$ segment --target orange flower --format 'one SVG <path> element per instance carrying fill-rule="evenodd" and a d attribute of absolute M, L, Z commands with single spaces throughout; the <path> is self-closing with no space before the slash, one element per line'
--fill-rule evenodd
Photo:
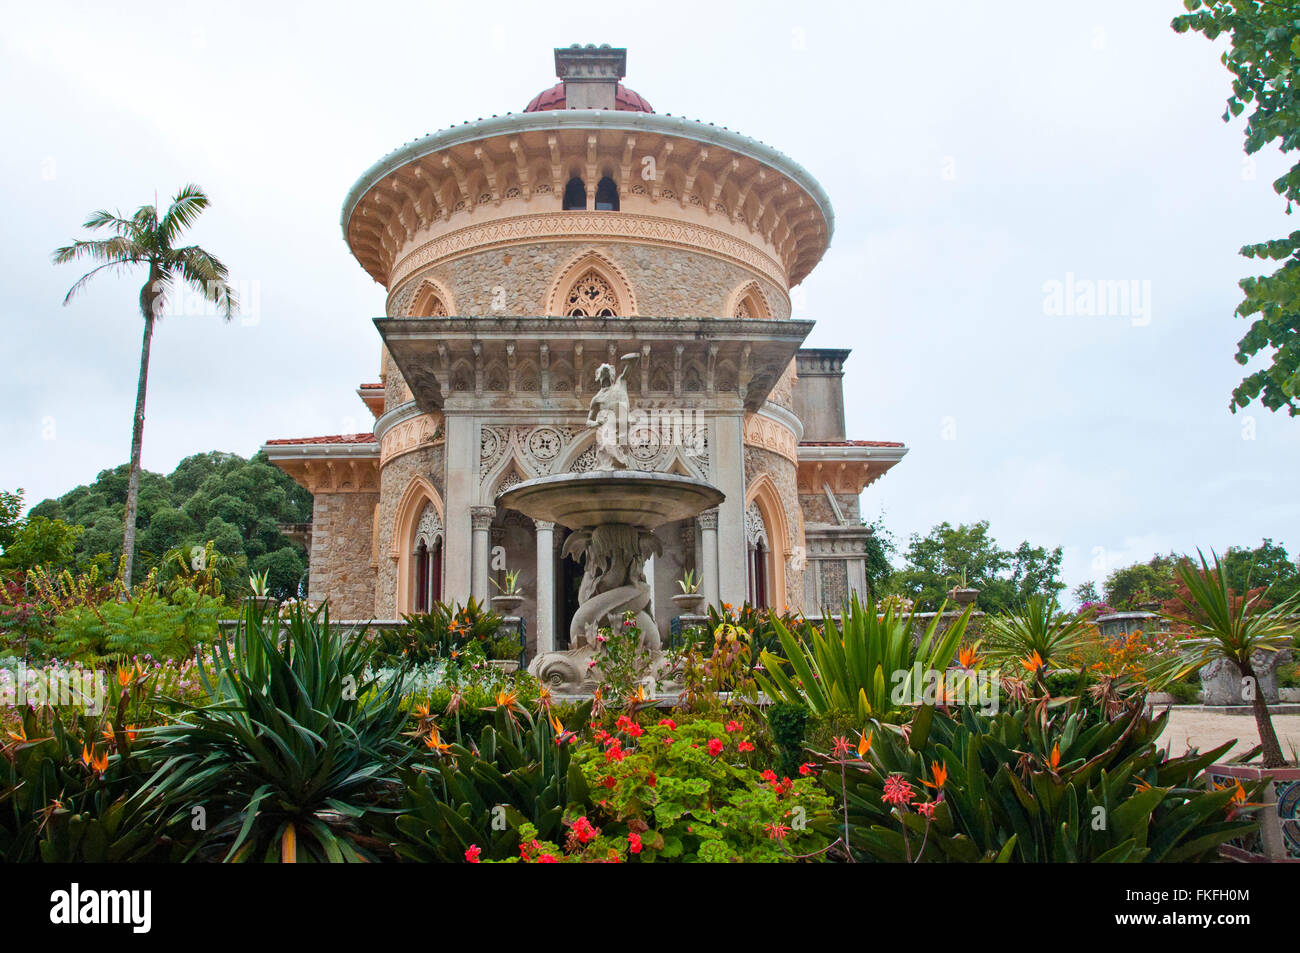
<path fill-rule="evenodd" d="M 20 725 L 18 728 L 17 732 L 9 731 L 7 733 L 10 738 L 17 742 L 23 743 L 27 741 L 24 727 Z"/>
<path fill-rule="evenodd" d="M 964 647 L 959 650 L 959 663 L 961 667 L 967 669 L 974 668 L 979 660 L 978 655 L 973 647 Z"/>
<path fill-rule="evenodd" d="M 1049 758 L 1049 765 L 1054 772 L 1059 767 L 1061 759 L 1061 755 L 1059 747 L 1059 743 L 1055 743 Z"/>
<path fill-rule="evenodd" d="M 860 739 L 857 748 L 859 758 L 864 760 L 871 747 L 874 730 L 866 735 L 860 734 Z"/>
<path fill-rule="evenodd" d="M 1135 782 L 1138 793 L 1144 793 L 1152 788 L 1152 785 L 1144 779 L 1138 778 Z"/>
<path fill-rule="evenodd" d="M 498 691 L 496 698 L 496 705 L 499 707 L 510 708 L 515 706 L 517 702 L 517 695 L 513 692 L 509 692 L 503 689 Z"/>
<path fill-rule="evenodd" d="M 133 669 L 130 667 L 118 667 L 117 674 L 117 680 L 119 684 L 123 689 L 127 688 L 131 681 L 133 676 Z"/>
<path fill-rule="evenodd" d="M 1031 673 L 1036 672 L 1043 668 L 1044 662 L 1037 650 L 1034 650 L 1029 656 L 1021 660 L 1022 666 Z"/>
<path fill-rule="evenodd" d="M 90 750 L 87 746 L 83 745 L 83 751 L 81 757 L 82 765 L 90 766 L 92 763 L 92 758 Z"/>
<path fill-rule="evenodd" d="M 442 742 L 436 726 L 431 726 L 430 736 L 426 741 L 426 747 L 439 753 L 444 753 L 450 749 L 451 745 Z"/>
<path fill-rule="evenodd" d="M 97 755 L 92 762 L 93 769 L 102 775 L 106 772 L 109 763 L 107 749 L 101 756 Z"/>
<path fill-rule="evenodd" d="M 420 721 L 428 720 L 430 712 L 430 706 L 426 703 L 422 703 L 415 705 L 412 709 L 412 715 Z"/>
<path fill-rule="evenodd" d="M 931 766 L 932 774 L 934 779 L 933 783 L 922 780 L 922 783 L 929 787 L 937 789 L 941 789 L 945 786 L 948 773 L 946 765 L 938 761 L 932 761 Z"/>

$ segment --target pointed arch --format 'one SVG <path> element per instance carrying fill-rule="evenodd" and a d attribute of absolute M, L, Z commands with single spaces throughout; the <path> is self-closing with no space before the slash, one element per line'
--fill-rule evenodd
<path fill-rule="evenodd" d="M 611 300 L 602 301 L 600 310 L 613 310 L 613 316 L 626 317 L 637 315 L 637 306 L 634 292 L 623 270 L 608 257 L 594 249 L 589 249 L 578 254 L 562 267 L 552 281 L 546 304 L 546 314 L 553 316 L 567 315 L 575 309 L 570 306 L 570 294 L 575 291 L 580 282 L 589 281 L 594 289 L 603 284 L 608 291 Z"/>
<path fill-rule="evenodd" d="M 787 516 L 775 483 L 769 474 L 761 473 L 746 488 L 745 507 L 756 506 L 764 527 L 768 551 L 766 591 L 768 606 L 779 609 L 788 604 L 786 585 L 786 562 L 793 553 Z"/>
<path fill-rule="evenodd" d="M 419 288 L 412 297 L 407 317 L 445 317 L 455 314 L 454 303 L 448 288 L 430 277 L 425 277 L 420 280 Z"/>
<path fill-rule="evenodd" d="M 389 555 L 396 568 L 396 606 L 400 613 L 416 612 L 418 586 L 424 585 L 426 592 L 441 592 L 441 559 L 435 555 L 443 551 L 445 517 L 443 503 L 438 492 L 426 478 L 417 474 L 409 482 L 396 507 L 392 529 Z M 425 578 L 417 579 L 424 558 L 423 572 L 437 575 L 436 579 Z"/>
<path fill-rule="evenodd" d="M 734 290 L 728 300 L 725 312 L 726 316 L 732 318 L 770 319 L 774 316 L 766 297 L 757 281 L 749 280 Z"/>

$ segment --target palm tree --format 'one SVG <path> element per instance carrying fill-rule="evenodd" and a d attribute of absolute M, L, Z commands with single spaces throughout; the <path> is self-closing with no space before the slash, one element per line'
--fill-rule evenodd
<path fill-rule="evenodd" d="M 138 265 L 147 268 L 147 278 L 139 293 L 139 304 L 144 326 L 132 438 L 123 541 L 124 580 L 128 588 L 132 578 L 141 452 L 150 349 L 155 323 L 162 317 L 168 294 L 177 283 L 192 287 L 217 306 L 219 313 L 229 322 L 238 303 L 228 283 L 228 270 L 222 262 L 197 245 L 177 247 L 177 240 L 210 203 L 202 188 L 192 184 L 182 187 L 160 218 L 156 205 L 141 206 L 130 218 L 103 210 L 94 212 L 82 227 L 89 230 L 109 229 L 114 237 L 94 240 L 79 240 L 56 250 L 53 255 L 55 265 L 84 259 L 98 263 L 72 286 L 64 300 L 65 306 L 99 271 L 125 272 Z"/>
<path fill-rule="evenodd" d="M 1298 627 L 1291 616 L 1300 604 L 1299 593 L 1270 608 L 1262 607 L 1263 592 L 1251 594 L 1247 577 L 1245 593 L 1239 596 L 1230 589 L 1226 571 L 1215 553 L 1212 568 L 1198 550 L 1199 570 L 1189 559 L 1180 560 L 1176 569 L 1188 594 L 1175 597 L 1181 610 L 1167 616 L 1175 623 L 1191 627 L 1189 637 L 1183 644 L 1181 655 L 1184 665 L 1175 677 L 1180 678 L 1216 660 L 1225 660 L 1238 667 L 1243 680 L 1249 679 L 1251 708 L 1256 722 L 1264 768 L 1281 768 L 1286 764 L 1252 660 L 1255 653 L 1276 653 L 1290 647 Z"/>

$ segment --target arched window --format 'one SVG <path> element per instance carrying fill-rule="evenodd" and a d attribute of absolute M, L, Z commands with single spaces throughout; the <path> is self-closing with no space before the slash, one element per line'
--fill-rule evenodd
<path fill-rule="evenodd" d="M 569 180 L 565 188 L 562 206 L 564 210 L 585 210 L 587 206 L 587 195 L 585 185 L 582 179 L 575 176 Z"/>
<path fill-rule="evenodd" d="M 607 280 L 593 269 L 586 272 L 573 284 L 565 300 L 565 315 L 575 317 L 613 317 L 618 315 L 619 303 L 616 295 Z"/>
<path fill-rule="evenodd" d="M 429 612 L 442 598 L 443 554 L 442 524 L 434 507 L 429 503 L 425 508 L 416 527 L 415 540 L 412 556 L 412 608 L 417 613 Z"/>
<path fill-rule="evenodd" d="M 745 529 L 747 557 L 748 597 L 750 604 L 756 607 L 769 607 L 770 577 L 770 550 L 766 526 L 757 503 L 752 503 L 746 508 L 744 521 Z"/>
<path fill-rule="evenodd" d="M 598 184 L 595 199 L 595 209 L 599 211 L 619 211 L 619 199 L 617 186 L 611 178 L 607 176 L 601 179 Z"/>
<path fill-rule="evenodd" d="M 409 313 L 410 317 L 447 317 L 450 313 L 443 297 L 433 285 L 426 282 L 415 295 Z"/>

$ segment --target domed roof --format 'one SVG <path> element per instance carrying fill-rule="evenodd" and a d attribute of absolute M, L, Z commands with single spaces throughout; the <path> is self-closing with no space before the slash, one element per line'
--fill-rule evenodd
<path fill-rule="evenodd" d="M 566 99 L 563 81 L 535 96 L 525 108 L 523 112 L 535 112 L 553 110 L 561 110 L 566 108 Z M 615 97 L 615 111 L 631 111 L 647 113 L 655 112 L 648 102 L 639 94 L 620 83 L 616 86 Z"/>

